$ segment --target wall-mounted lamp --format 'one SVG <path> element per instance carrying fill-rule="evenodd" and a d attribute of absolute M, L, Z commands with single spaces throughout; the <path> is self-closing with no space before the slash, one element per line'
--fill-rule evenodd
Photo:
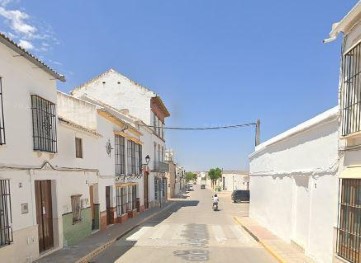
<path fill-rule="evenodd" d="M 150 157 L 148 154 L 145 158 L 146 164 L 147 165 L 148 165 L 150 161 Z"/>

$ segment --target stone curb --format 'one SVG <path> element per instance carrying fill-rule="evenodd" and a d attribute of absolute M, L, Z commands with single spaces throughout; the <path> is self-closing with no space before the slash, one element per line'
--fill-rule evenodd
<path fill-rule="evenodd" d="M 174 206 L 177 202 L 173 202 L 166 207 L 161 210 L 157 212 L 152 214 L 145 218 L 137 224 L 129 229 L 128 229 L 116 237 L 107 242 L 100 246 L 81 258 L 74 262 L 77 263 L 87 263 L 93 258 L 98 255 L 113 244 L 118 240 L 139 226 L 153 217 L 169 209 Z"/>
<path fill-rule="evenodd" d="M 236 222 L 237 223 L 248 233 L 259 243 L 279 262 L 282 263 L 287 263 L 287 261 L 282 258 L 273 248 L 266 244 L 261 240 L 249 229 L 243 224 L 242 223 L 239 219 L 239 218 L 235 216 L 234 219 Z"/>

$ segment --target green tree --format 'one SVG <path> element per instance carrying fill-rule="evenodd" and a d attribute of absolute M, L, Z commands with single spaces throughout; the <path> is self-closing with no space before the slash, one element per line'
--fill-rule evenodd
<path fill-rule="evenodd" d="M 209 170 L 208 175 L 211 180 L 212 184 L 212 186 L 213 188 L 215 184 L 218 179 L 222 177 L 222 171 L 221 169 L 217 167 L 218 168 L 213 168 Z"/>
<path fill-rule="evenodd" d="M 188 182 L 194 180 L 196 180 L 197 176 L 197 175 L 191 172 L 187 172 L 186 175 L 186 181 Z"/>

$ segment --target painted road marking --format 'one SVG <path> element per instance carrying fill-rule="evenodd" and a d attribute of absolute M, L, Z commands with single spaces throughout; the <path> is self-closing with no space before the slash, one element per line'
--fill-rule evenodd
<path fill-rule="evenodd" d="M 211 226 L 212 230 L 212 231 L 216 240 L 218 241 L 216 242 L 221 242 L 221 243 L 227 240 L 227 238 L 226 238 L 221 226 L 219 225 L 213 225 Z"/>
<path fill-rule="evenodd" d="M 136 241 L 140 239 L 144 234 L 152 228 L 153 227 L 143 227 L 141 228 L 136 232 L 130 236 L 125 239 L 128 241 Z"/>
<path fill-rule="evenodd" d="M 161 225 L 155 229 L 153 230 L 155 231 L 151 237 L 149 238 L 152 239 L 161 239 L 162 237 L 166 232 L 170 226 L 166 224 L 163 224 Z"/>

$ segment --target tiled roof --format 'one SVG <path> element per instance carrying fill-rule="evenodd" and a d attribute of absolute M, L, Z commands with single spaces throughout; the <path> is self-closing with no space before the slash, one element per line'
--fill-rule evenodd
<path fill-rule="evenodd" d="M 48 66 L 46 64 L 36 57 L 21 47 L 16 43 L 12 40 L 2 33 L 0 33 L 0 42 L 17 53 L 25 58 L 32 63 L 41 68 L 49 74 L 53 76 L 55 78 L 63 82 L 65 82 L 65 77 L 54 70 Z"/>

